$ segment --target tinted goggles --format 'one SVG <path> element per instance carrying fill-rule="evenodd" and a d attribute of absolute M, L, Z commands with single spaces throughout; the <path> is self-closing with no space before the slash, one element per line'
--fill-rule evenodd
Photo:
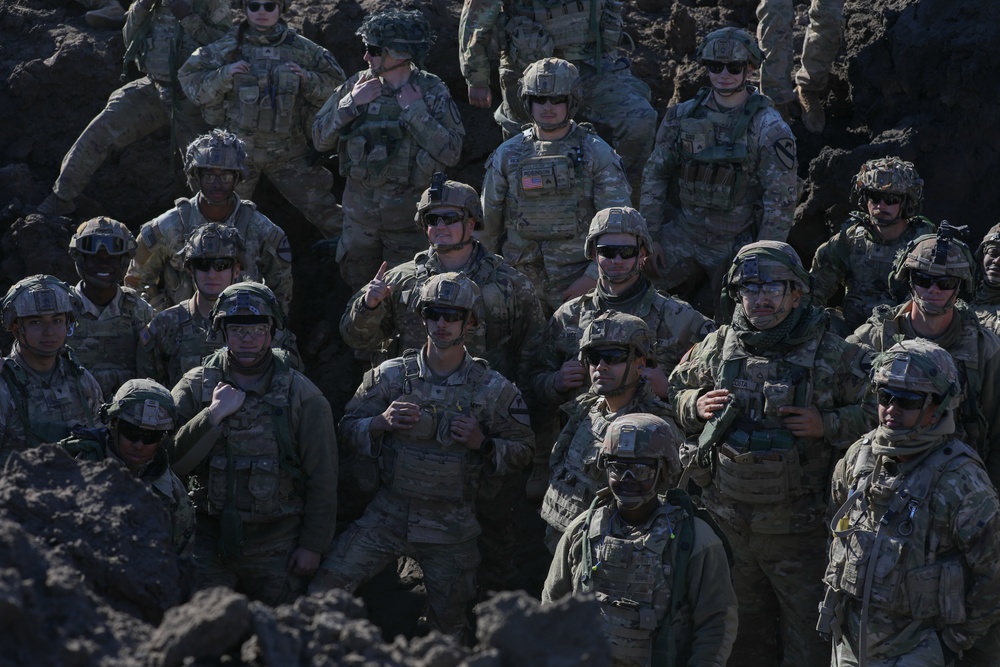
<path fill-rule="evenodd" d="M 460 212 L 451 212 L 447 213 L 434 213 L 426 214 L 423 218 L 424 225 L 429 228 L 442 224 L 449 225 L 465 221 L 466 217 L 464 213 Z"/>
<path fill-rule="evenodd" d="M 736 75 L 742 74 L 745 71 L 747 64 L 746 62 L 728 62 L 706 61 L 704 64 L 708 71 L 714 74 L 721 74 L 724 68 L 729 74 Z"/>
<path fill-rule="evenodd" d="M 635 460 L 615 460 L 607 462 L 607 468 L 611 476 L 618 480 L 624 480 L 629 474 L 638 482 L 645 482 L 655 479 L 658 469 L 657 465 Z"/>
<path fill-rule="evenodd" d="M 109 255 L 117 255 L 125 253 L 125 241 L 123 238 L 109 235 L 90 235 L 79 239 L 77 243 L 77 249 L 81 252 L 87 254 L 96 254 L 103 248 Z"/>
<path fill-rule="evenodd" d="M 547 103 L 554 105 L 564 104 L 568 103 L 569 97 L 564 95 L 565 96 L 529 96 L 529 100 L 531 104 L 545 105 Z"/>
<path fill-rule="evenodd" d="M 884 407 L 888 407 L 894 405 L 904 410 L 916 410 L 922 408 L 926 400 L 926 394 L 901 390 L 884 387 L 877 388 L 877 398 L 878 404 Z"/>
<path fill-rule="evenodd" d="M 884 193 L 876 191 L 866 191 L 865 198 L 872 203 L 883 203 L 887 205 L 895 205 L 900 204 L 902 200 L 902 196 L 895 194 Z"/>
<path fill-rule="evenodd" d="M 384 51 L 383 47 L 375 45 L 370 44 L 366 44 L 365 47 L 366 54 L 371 57 L 380 57 L 383 55 Z"/>
<path fill-rule="evenodd" d="M 928 289 L 935 284 L 940 290 L 944 291 L 957 289 L 961 282 L 961 278 L 956 276 L 937 276 L 918 271 L 910 271 L 910 281 L 913 286 Z"/>
<path fill-rule="evenodd" d="M 207 272 L 211 270 L 218 272 L 229 270 L 233 268 L 235 264 L 235 260 L 231 258 L 194 258 L 190 260 L 191 267 L 197 270 Z"/>
<path fill-rule="evenodd" d="M 602 361 L 608 366 L 627 362 L 629 355 L 629 350 L 622 348 L 605 348 L 603 349 L 589 349 L 584 352 L 584 357 L 590 366 L 598 366 Z"/>
<path fill-rule="evenodd" d="M 204 183 L 218 183 L 226 185 L 229 185 L 235 182 L 236 178 L 236 172 L 227 171 L 223 173 L 213 173 L 203 169 L 200 173 L 200 180 Z"/>
<path fill-rule="evenodd" d="M 151 445 L 156 444 L 162 441 L 168 432 L 160 430 L 146 429 L 142 428 L 123 420 L 118 420 L 117 425 L 117 433 L 132 442 L 141 442 L 146 445 Z"/>
<path fill-rule="evenodd" d="M 447 322 L 459 322 L 466 320 L 467 312 L 465 309 L 433 306 L 423 306 L 420 311 L 421 316 L 427 321 L 438 321 L 443 319 Z"/>
<path fill-rule="evenodd" d="M 610 259 L 614 259 L 618 257 L 622 259 L 631 259 L 637 257 L 640 250 L 639 246 L 630 246 L 598 245 L 596 248 L 597 255 L 603 258 Z"/>
<path fill-rule="evenodd" d="M 246 6 L 249 12 L 257 12 L 262 10 L 269 13 L 275 11 L 278 5 L 274 2 L 247 2 Z"/>

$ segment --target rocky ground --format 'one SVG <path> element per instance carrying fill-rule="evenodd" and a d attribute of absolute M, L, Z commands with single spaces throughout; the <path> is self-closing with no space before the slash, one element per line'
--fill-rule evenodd
<path fill-rule="evenodd" d="M 400 632 L 412 637 L 421 606 L 419 574 L 406 567 L 369 587 L 367 613 L 383 630 L 368 622 L 359 604 L 344 596 L 304 599 L 294 606 L 270 609 L 224 591 L 210 591 L 179 607 L 170 564 L 148 556 L 165 537 L 136 484 L 111 466 L 83 466 L 45 450 L 18 459 L 0 489 L 0 665 L 179 665 L 181 655 L 195 656 L 195 664 L 306 665 L 339 664 L 457 665 L 541 664 L 538 652 L 554 646 L 552 664 L 602 664 L 603 653 L 583 640 L 595 634 L 587 607 L 574 604 L 547 614 L 522 595 L 494 598 L 480 614 L 479 648 L 467 651 L 439 638 L 381 641 Z M 850 179 L 864 160 L 891 154 L 913 161 L 926 182 L 924 215 L 970 226 L 975 240 L 993 223 L 998 195 L 990 180 L 1000 164 L 995 140 L 1000 110 L 994 99 L 995 45 L 1000 43 L 1000 4 L 990 0 L 846 0 L 846 41 L 836 64 L 827 101 L 828 121 L 824 135 L 810 135 L 794 120 L 804 192 L 791 240 L 805 259 L 843 221 L 849 209 Z M 76 281 L 66 250 L 72 227 L 94 214 L 111 215 L 135 230 L 187 192 L 165 130 L 110 156 L 84 194 L 72 219 L 43 217 L 33 213 L 57 174 L 61 157 L 118 84 L 123 47 L 120 34 L 88 28 L 81 6 L 65 0 L 0 0 L 0 291 L 29 273 L 44 272 Z M 457 31 L 460 3 L 453 0 L 295 0 L 288 19 L 304 35 L 330 49 L 348 73 L 362 68 L 360 38 L 353 35 L 365 14 L 387 5 L 421 8 L 439 36 L 426 65 L 450 86 L 466 122 L 467 139 L 462 161 L 449 175 L 479 186 L 484 159 L 501 139 L 488 111 L 469 108 L 457 62 Z M 254 197 L 263 211 L 287 230 L 296 256 L 292 322 L 303 343 L 309 373 L 339 413 L 359 378 L 360 365 L 340 343 L 335 327 L 347 295 L 329 255 L 310 249 L 319 234 L 264 181 Z M 627 8 L 634 71 L 652 87 L 656 109 L 692 96 L 703 81 L 691 58 L 698 39 L 722 24 L 755 28 L 754 4 L 739 0 L 637 0 Z M 536 595 L 544 574 L 544 552 L 526 546 L 519 555 L 519 585 Z M 529 507 L 519 507 L 524 544 L 537 544 L 540 528 Z M 796 37 L 801 44 L 808 5 L 797 1 Z"/>

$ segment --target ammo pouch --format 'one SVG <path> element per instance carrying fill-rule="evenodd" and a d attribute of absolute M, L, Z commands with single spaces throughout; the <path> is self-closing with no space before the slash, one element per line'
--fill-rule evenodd
<path fill-rule="evenodd" d="M 657 615 L 653 606 L 626 599 L 614 599 L 599 590 L 595 595 L 600 605 L 601 614 L 604 619 L 603 627 L 610 640 L 612 654 L 614 658 L 622 660 L 634 660 L 647 665 L 653 649 L 653 637 L 657 627 Z"/>
<path fill-rule="evenodd" d="M 352 475 L 359 490 L 366 493 L 372 493 L 378 490 L 380 483 L 380 472 L 377 458 L 367 456 L 359 455 L 350 460 L 349 467 Z"/>
<path fill-rule="evenodd" d="M 301 500 L 292 502 L 285 507 L 279 500 L 279 487 L 281 483 L 280 467 L 276 457 L 262 456 L 255 457 L 247 456 L 234 457 L 232 472 L 227 470 L 227 456 L 222 454 L 213 456 L 209 464 L 208 497 L 212 508 L 223 508 L 223 512 L 231 508 L 238 511 L 243 520 L 252 522 L 267 521 L 281 515 L 295 513 L 295 504 L 300 504 Z M 232 481 L 227 480 L 231 474 Z"/>
<path fill-rule="evenodd" d="M 681 154 L 684 159 L 681 166 L 679 178 L 679 196 L 683 204 L 693 207 L 701 207 L 724 211 L 732 210 L 744 193 L 745 177 L 742 166 L 747 156 L 747 146 L 742 143 L 720 146 L 715 144 L 715 127 L 709 119 L 684 118 L 680 124 L 680 138 Z"/>
<path fill-rule="evenodd" d="M 508 21 L 505 28 L 507 34 L 508 56 L 512 64 L 518 72 L 522 72 L 531 64 L 539 60 L 552 56 L 554 52 L 554 40 L 540 23 L 533 21 L 527 17 L 519 16 Z"/>
<path fill-rule="evenodd" d="M 356 130 L 342 135 L 338 152 L 340 157 L 340 167 L 339 171 L 341 176 L 362 179 L 372 185 L 381 185 L 390 179 L 389 169 L 392 159 L 398 152 L 404 138 L 404 132 L 397 119 L 388 121 L 368 121 Z M 406 183 L 409 181 L 408 165 L 403 165 L 407 172 L 402 174 L 402 179 L 395 178 L 390 180 Z"/>
<path fill-rule="evenodd" d="M 751 435 L 743 431 L 734 431 L 727 443 L 719 449 L 717 479 L 720 491 L 726 497 L 736 501 L 759 504 L 787 503 L 801 487 L 802 466 L 794 438 L 789 431 L 781 429 L 755 431 Z"/>
<path fill-rule="evenodd" d="M 233 79 L 233 85 L 239 105 L 236 116 L 237 125 L 243 130 L 254 130 L 258 129 L 261 113 L 261 105 L 257 105 L 260 97 L 260 86 L 257 76 L 251 73 L 235 73 Z M 270 122 L 270 100 L 266 100 L 268 111 L 266 121 Z"/>
<path fill-rule="evenodd" d="M 427 500 L 461 500 L 465 497 L 466 483 L 466 466 L 464 453 L 448 453 L 427 449 L 403 446 L 397 450 L 392 473 L 392 487 L 395 492 L 411 498 Z"/>
<path fill-rule="evenodd" d="M 576 169 L 571 158 L 563 154 L 534 156 L 522 162 L 519 171 L 520 180 L 519 191 L 521 198 L 518 220 L 514 221 L 515 228 L 521 237 L 531 240 L 572 239 L 577 235 L 580 226 L 577 217 Z M 532 224 L 525 224 L 523 220 L 529 220 Z"/>
<path fill-rule="evenodd" d="M 623 4 L 622 0 L 603 0 L 603 12 L 600 23 L 600 30 L 602 46 L 602 52 L 614 51 L 620 44 L 623 32 L 623 20 L 622 16 Z"/>
<path fill-rule="evenodd" d="M 946 560 L 911 570 L 906 573 L 906 588 L 910 613 L 914 619 L 939 618 L 944 625 L 964 624 L 966 620 L 964 579 L 964 572 L 961 563 L 956 560 Z"/>
<path fill-rule="evenodd" d="M 540 513 L 541 518 L 554 527 L 563 532 L 573 520 L 588 508 L 595 495 L 595 491 L 590 488 L 586 481 L 578 479 L 574 474 L 564 472 L 551 482 L 543 498 Z"/>

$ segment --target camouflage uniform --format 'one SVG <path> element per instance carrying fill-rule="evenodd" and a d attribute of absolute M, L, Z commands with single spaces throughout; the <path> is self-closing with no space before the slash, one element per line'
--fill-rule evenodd
<path fill-rule="evenodd" d="M 867 352 L 826 331 L 826 313 L 804 301 L 773 328 L 761 330 L 752 326 L 740 305 L 732 326 L 723 326 L 696 346 L 670 375 L 671 397 L 679 423 L 689 435 L 701 434 L 697 449 L 685 443 L 681 458 L 697 460 L 690 465 L 700 472 L 704 503 L 718 520 L 734 550 L 733 580 L 740 603 L 740 632 L 729 665 L 764 665 L 778 662 L 772 629 L 778 616 L 785 665 L 823 665 L 829 652 L 815 633 L 816 610 L 821 594 L 819 583 L 825 560 L 822 520 L 831 463 L 836 452 L 870 428 L 874 407 L 864 403 Z M 742 250 L 728 276 L 727 284 L 735 284 L 756 258 L 762 282 L 790 278 L 803 290 L 809 280 L 796 255 L 783 269 L 775 268 L 777 253 L 757 243 Z M 822 438 L 794 437 L 777 410 L 785 406 L 818 408 L 825 432 Z M 701 395 L 712 389 L 730 390 L 728 406 L 706 423 L 699 417 L 696 402 Z"/>
<path fill-rule="evenodd" d="M 138 249 L 125 279 L 126 284 L 141 290 L 154 309 L 161 310 L 192 297 L 195 289 L 191 276 L 184 268 L 183 257 L 179 254 L 193 229 L 210 222 L 199 212 L 197 195 L 189 199 L 177 199 L 175 207 L 142 226 L 137 238 Z M 291 249 L 284 231 L 256 209 L 256 205 L 234 195 L 235 210 L 222 224 L 236 226 L 246 246 L 246 264 L 242 266 L 241 278 L 265 283 L 275 294 L 284 309 L 288 309 L 292 296 Z"/>
<path fill-rule="evenodd" d="M 289 202 L 327 237 L 340 235 L 342 222 L 340 209 L 332 192 L 333 176 L 319 164 L 313 164 L 308 134 L 316 111 L 344 79 L 344 72 L 328 51 L 298 34 L 281 19 L 270 34 L 259 34 L 243 22 L 234 33 L 197 50 L 180 69 L 178 77 L 187 96 L 203 107 L 203 114 L 210 123 L 224 126 L 244 139 L 248 156 L 249 176 L 237 185 L 237 195 L 250 199 L 262 173 L 268 178 Z M 231 74 L 227 68 L 240 60 L 250 63 L 250 72 Z M 285 64 L 296 63 L 305 73 L 305 81 Z"/>
<path fill-rule="evenodd" d="M 616 496 L 609 504 L 606 490 L 589 508 L 570 524 L 559 543 L 542 590 L 543 605 L 573 593 L 593 594 L 600 603 L 604 632 L 612 652 L 613 667 L 650 667 L 654 665 L 725 665 L 734 643 L 737 621 L 737 599 L 732 586 L 725 547 L 713 528 L 696 514 L 689 496 L 678 488 L 666 492 L 666 499 L 657 498 L 655 486 L 650 500 L 656 507 L 644 523 L 632 525 L 619 515 L 625 500 Z M 633 458 L 655 458 L 650 446 L 642 442 L 653 428 L 669 429 L 673 435 L 658 438 L 670 451 L 671 464 L 660 463 L 659 491 L 664 492 L 679 464 L 675 450 L 680 437 L 675 428 L 651 415 L 637 414 L 622 417 L 612 425 L 602 445 L 599 464 L 607 468 L 606 458 L 613 457 L 617 463 Z M 635 429 L 626 450 L 625 429 Z"/>
<path fill-rule="evenodd" d="M 1000 334 L 1000 284 L 992 284 L 985 275 L 979 285 L 976 293 L 974 307 L 982 325 L 993 332 Z M 1000 245 L 1000 223 L 990 228 L 984 238 L 977 251 L 976 256 L 981 264 L 984 260 L 984 254 L 991 251 L 995 253 Z"/>
<path fill-rule="evenodd" d="M 197 515 L 195 554 L 201 588 L 225 584 L 273 606 L 289 603 L 305 591 L 307 581 L 288 572 L 289 557 L 298 547 L 324 554 L 333 536 L 336 520 L 337 444 L 330 406 L 320 390 L 302 374 L 290 368 L 282 351 L 273 352 L 270 369 L 251 387 L 245 387 L 246 399 L 237 411 L 213 427 L 208 409 L 214 388 L 222 381 L 240 388 L 226 350 L 219 350 L 206 359 L 205 364 L 187 372 L 172 391 L 182 426 L 177 432 L 172 466 L 177 475 L 192 474 L 192 495 Z M 212 313 L 217 328 L 227 317 L 251 312 L 241 304 L 247 303 L 269 317 L 273 326 L 284 327 L 284 316 L 268 289 L 255 283 L 235 283 L 221 294 Z"/>
<path fill-rule="evenodd" d="M 636 187 L 644 165 L 652 149 L 657 114 L 650 104 L 650 88 L 631 73 L 629 61 L 619 48 L 622 32 L 622 2 L 618 0 L 595 0 L 583 3 L 564 0 L 464 0 L 459 27 L 459 57 L 463 75 L 469 86 L 490 86 L 489 50 L 495 34 L 499 34 L 501 47 L 500 77 L 503 102 L 494 115 L 506 138 L 516 135 L 524 124 L 532 122 L 530 110 L 525 109 L 517 93 L 518 80 L 526 67 L 540 58 L 554 56 L 573 63 L 580 71 L 583 95 L 579 120 L 592 123 L 622 157 L 628 177 Z"/>
<path fill-rule="evenodd" d="M 668 251 L 659 287 L 669 291 L 703 272 L 710 278 L 712 294 L 720 293 L 722 276 L 739 247 L 754 240 L 786 240 L 792 225 L 798 194 L 796 143 L 790 129 L 767 99 L 748 86 L 749 97 L 742 106 L 727 110 L 717 106 L 711 88 L 703 88 L 694 99 L 668 108 L 656 136 L 656 145 L 643 173 L 640 208 L 652 234 L 662 226 L 660 241 Z M 717 44 L 739 42 L 741 56 L 732 61 L 755 62 L 755 54 L 725 30 L 709 35 L 698 50 L 698 60 L 729 61 L 718 53 Z"/>
<path fill-rule="evenodd" d="M 879 427 L 854 443 L 833 471 L 830 525 L 833 535 L 825 578 L 827 592 L 818 629 L 834 637 L 834 665 L 885 667 L 893 665 L 950 666 L 957 653 L 967 650 L 1000 619 L 1000 503 L 979 456 L 955 437 L 954 403 L 958 401 L 957 370 L 943 349 L 924 340 L 898 344 L 876 361 L 872 374 L 874 385 L 946 397 L 929 426 L 904 429 Z"/>
<path fill-rule="evenodd" d="M 208 128 L 196 104 L 187 99 L 176 84 L 176 71 L 196 48 L 221 38 L 233 26 L 229 0 L 192 0 L 189 14 L 179 22 L 174 16 L 168 3 L 156 3 L 151 11 L 138 2 L 133 2 L 128 10 L 123 35 L 126 46 L 125 67 L 134 59 L 145 76 L 125 85 L 112 93 L 105 108 L 90 123 L 63 158 L 60 172 L 52 191 L 62 200 L 72 201 L 79 195 L 111 151 L 118 151 L 160 128 L 171 126 L 178 146 L 183 147 Z"/>

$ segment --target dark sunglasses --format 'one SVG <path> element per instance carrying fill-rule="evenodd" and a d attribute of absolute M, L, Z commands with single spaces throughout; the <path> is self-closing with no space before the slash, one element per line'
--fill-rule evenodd
<path fill-rule="evenodd" d="M 887 205 L 896 205 L 901 203 L 902 199 L 902 195 L 884 193 L 876 191 L 867 191 L 865 196 L 868 201 L 875 203 L 883 203 Z"/>
<path fill-rule="evenodd" d="M 603 349 L 589 349 L 585 351 L 584 356 L 590 366 L 597 366 L 603 361 L 607 366 L 624 363 L 628 360 L 629 354 L 629 350 L 620 348 L 605 348 Z"/>
<path fill-rule="evenodd" d="M 708 71 L 714 74 L 721 74 L 724 68 L 727 72 L 733 75 L 738 75 L 744 72 L 747 66 L 747 62 L 728 62 L 706 61 L 704 64 Z"/>
<path fill-rule="evenodd" d="M 957 289 L 961 282 L 961 278 L 954 276 L 935 276 L 923 272 L 910 270 L 910 281 L 913 286 L 928 289 L 935 284 L 939 289 L 944 291 Z"/>
<path fill-rule="evenodd" d="M 384 51 L 383 47 L 375 45 L 370 44 L 366 44 L 365 49 L 368 56 L 373 57 L 380 57 L 383 55 Z"/>
<path fill-rule="evenodd" d="M 227 185 L 234 183 L 237 175 L 233 172 L 227 172 L 220 174 L 214 174 L 204 169 L 200 174 L 200 181 L 207 183 L 211 183 L 216 182 Z"/>
<path fill-rule="evenodd" d="M 461 212 L 453 212 L 451 213 L 435 213 L 425 215 L 423 219 L 426 227 L 433 227 L 440 224 L 449 225 L 465 221 L 465 215 Z"/>
<path fill-rule="evenodd" d="M 247 2 L 246 5 L 247 9 L 251 12 L 257 12 L 263 10 L 269 13 L 275 11 L 278 5 L 274 2 Z"/>
<path fill-rule="evenodd" d="M 428 321 L 438 321 L 443 318 L 446 322 L 459 322 L 465 320 L 467 313 L 465 309 L 444 307 L 425 306 L 420 309 L 421 316 Z"/>
<path fill-rule="evenodd" d="M 100 235 L 91 235 L 79 239 L 77 249 L 81 252 L 87 254 L 96 254 L 102 247 L 109 255 L 119 255 L 125 253 L 125 240 L 119 237 Z"/>
<path fill-rule="evenodd" d="M 218 272 L 229 270 L 233 268 L 235 264 L 235 260 L 231 258 L 196 258 L 190 260 L 193 268 L 200 271 L 207 272 L 211 270 Z"/>
<path fill-rule="evenodd" d="M 152 445 L 161 442 L 167 434 L 167 431 L 148 429 L 142 428 L 123 420 L 118 420 L 117 425 L 117 433 L 132 442 L 141 442 L 146 445 Z"/>
<path fill-rule="evenodd" d="M 568 96 L 529 96 L 529 101 L 533 104 L 545 105 L 547 103 L 552 105 L 556 105 L 568 103 Z"/>
<path fill-rule="evenodd" d="M 640 461 L 609 461 L 607 467 L 611 476 L 619 480 L 623 480 L 630 473 L 637 482 L 643 482 L 653 480 L 656 476 L 658 470 L 658 466 Z"/>
<path fill-rule="evenodd" d="M 614 259 L 617 257 L 623 259 L 631 259 L 638 256 L 640 250 L 639 246 L 616 246 L 610 245 L 600 246 L 595 247 L 597 255 L 603 258 L 610 259 Z"/>
<path fill-rule="evenodd" d="M 905 410 L 916 410 L 922 408 L 926 399 L 926 395 L 921 393 L 893 389 L 886 387 L 879 387 L 877 390 L 877 398 L 878 404 L 884 407 L 888 407 L 894 404 L 898 407 Z"/>

